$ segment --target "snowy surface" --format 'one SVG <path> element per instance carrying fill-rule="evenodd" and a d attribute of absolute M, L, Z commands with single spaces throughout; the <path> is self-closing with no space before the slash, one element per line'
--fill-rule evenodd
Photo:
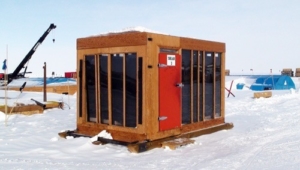
<path fill-rule="evenodd" d="M 21 86 L 25 81 L 26 83 L 26 87 L 31 86 L 40 86 L 44 84 L 44 78 L 38 77 L 40 78 L 23 78 L 15 79 L 7 86 L 12 87 L 17 87 Z M 49 85 L 74 85 L 76 84 L 76 80 L 72 78 L 56 77 L 53 78 L 49 77 L 51 78 L 46 78 L 46 84 Z"/>
<path fill-rule="evenodd" d="M 209 170 L 224 169 L 269 169 L 273 170 L 280 169 L 300 169 L 300 113 L 300 93 L 298 92 L 299 84 L 298 78 L 293 78 L 297 88 L 296 90 L 271 91 L 274 95 L 270 98 L 253 99 L 253 92 L 247 88 L 240 90 L 235 89 L 237 83 L 244 83 L 249 87 L 254 80 L 248 77 L 236 76 L 228 76 L 225 81 L 228 89 L 232 80 L 234 80 L 232 88 L 235 97 L 226 98 L 225 120 L 234 124 L 234 128 L 229 130 L 223 130 L 215 133 L 194 138 L 195 143 L 172 150 L 159 148 L 138 154 L 130 153 L 126 147 L 109 144 L 105 145 L 95 145 L 91 143 L 94 138 L 73 138 L 63 139 L 58 136 L 58 132 L 66 130 L 74 130 L 76 126 L 76 96 L 63 96 L 59 94 L 48 93 L 47 97 L 53 100 L 62 100 L 71 106 L 71 110 L 51 109 L 46 111 L 42 114 L 37 114 L 28 116 L 16 114 L 8 117 L 7 125 L 5 125 L 5 115 L 0 111 L 0 169 L 73 169 L 86 169 L 90 170 L 97 169 L 161 169 L 168 170 L 179 169 L 183 170 L 190 169 L 205 169 Z M 21 102 L 29 102 L 31 98 L 38 100 L 43 98 L 43 93 L 25 92 L 8 91 L 8 103 Z M 4 104 L 4 91 L 0 90 L 0 105 Z M 104 131 L 98 136 L 110 136 Z"/>
<path fill-rule="evenodd" d="M 112 34 L 118 33 L 133 32 L 146 32 L 153 33 L 162 34 L 166 34 L 164 33 L 163 33 L 156 31 L 140 26 L 136 26 L 134 27 L 129 27 L 116 31 L 111 31 L 104 33 L 99 34 L 90 36 L 90 37 L 97 36 L 102 36 Z"/>

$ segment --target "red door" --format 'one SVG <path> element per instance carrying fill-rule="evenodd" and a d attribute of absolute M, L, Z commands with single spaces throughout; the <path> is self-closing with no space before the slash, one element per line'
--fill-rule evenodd
<path fill-rule="evenodd" d="M 159 56 L 159 129 L 160 131 L 172 129 L 176 128 L 181 126 L 181 86 L 182 88 L 181 79 L 181 56 L 178 54 L 172 54 L 160 53 Z"/>

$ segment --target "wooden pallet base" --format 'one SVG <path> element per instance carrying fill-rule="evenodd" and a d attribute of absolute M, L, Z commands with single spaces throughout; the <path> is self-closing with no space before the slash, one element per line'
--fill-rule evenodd
<path fill-rule="evenodd" d="M 179 147 L 194 143 L 196 141 L 188 138 L 179 138 L 177 139 L 176 139 L 168 141 L 162 142 L 162 147 L 165 148 L 171 148 L 169 149 L 174 150 Z"/>
<path fill-rule="evenodd" d="M 127 146 L 128 150 L 133 153 L 138 153 L 147 151 L 155 148 L 168 147 L 173 150 L 179 147 L 190 144 L 194 143 L 194 140 L 190 139 L 191 138 L 207 134 L 213 133 L 217 131 L 234 128 L 232 123 L 223 123 L 223 124 L 208 128 L 190 132 L 176 136 L 173 136 L 165 138 L 152 141 L 131 142 L 131 143 L 121 141 L 117 141 L 112 139 L 102 138 L 104 137 L 98 137 L 96 141 L 92 143 L 96 145 L 101 145 L 109 143 L 114 144 L 120 145 Z M 67 136 L 80 137 L 93 137 L 81 134 L 76 133 L 76 129 L 75 131 L 67 131 L 58 133 L 59 137 L 66 138 Z"/>
<path fill-rule="evenodd" d="M 83 134 L 79 134 L 75 132 L 77 131 L 73 131 L 67 130 L 69 131 L 66 131 L 58 133 L 59 136 L 66 139 L 68 137 L 66 136 L 71 136 L 75 138 L 80 137 L 87 137 L 91 138 L 93 136 L 88 136 Z"/>
<path fill-rule="evenodd" d="M 187 144 L 192 143 L 194 142 L 189 138 L 197 137 L 203 135 L 213 133 L 222 130 L 234 128 L 232 123 L 223 123 L 223 124 L 208 128 L 185 133 L 177 136 L 174 136 L 157 140 L 151 141 L 146 141 L 127 145 L 129 151 L 134 153 L 138 153 L 150 150 L 154 148 L 158 148 L 162 147 L 164 142 L 167 142 L 172 141 L 178 139 L 188 139 L 192 141 L 190 141 L 186 140 L 186 145 Z M 174 147 L 172 148 L 175 148 L 179 146 L 183 146 L 185 143 L 180 143 L 180 142 L 176 144 L 173 144 Z"/>

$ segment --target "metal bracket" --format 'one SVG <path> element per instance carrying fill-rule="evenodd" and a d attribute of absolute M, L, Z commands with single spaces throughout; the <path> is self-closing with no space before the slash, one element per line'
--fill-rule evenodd
<path fill-rule="evenodd" d="M 183 83 L 177 83 L 176 86 L 177 87 L 181 88 L 185 86 L 184 85 Z"/>

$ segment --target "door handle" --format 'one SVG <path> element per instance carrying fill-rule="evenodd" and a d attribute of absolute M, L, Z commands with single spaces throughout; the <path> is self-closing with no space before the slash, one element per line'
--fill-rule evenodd
<path fill-rule="evenodd" d="M 185 86 L 184 85 L 183 83 L 177 83 L 176 86 L 177 87 L 181 88 Z"/>
<path fill-rule="evenodd" d="M 159 63 L 158 66 L 160 68 L 169 67 L 165 64 L 163 64 Z"/>
<path fill-rule="evenodd" d="M 157 119 L 160 121 L 162 121 L 167 119 L 167 116 L 161 116 Z"/>

